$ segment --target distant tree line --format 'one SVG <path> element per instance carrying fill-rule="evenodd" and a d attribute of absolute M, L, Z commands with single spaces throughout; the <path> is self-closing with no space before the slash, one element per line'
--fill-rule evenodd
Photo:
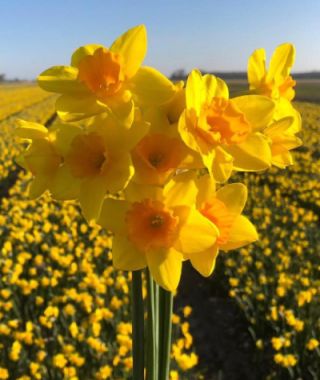
<path fill-rule="evenodd" d="M 224 72 L 216 71 L 210 72 L 200 70 L 204 74 L 209 73 L 207 74 L 212 74 L 225 80 L 247 80 L 247 73 L 245 72 L 240 72 L 234 71 L 236 72 Z M 313 80 L 316 79 L 320 79 L 320 71 L 314 71 L 310 72 L 298 73 L 293 73 L 294 80 L 295 79 L 309 79 Z M 185 80 L 188 74 L 184 69 L 177 69 L 172 73 L 170 78 L 175 81 L 180 80 Z"/>

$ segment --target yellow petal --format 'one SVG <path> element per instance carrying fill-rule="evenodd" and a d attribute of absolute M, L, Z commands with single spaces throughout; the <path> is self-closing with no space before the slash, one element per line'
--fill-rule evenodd
<path fill-rule="evenodd" d="M 266 74 L 266 54 L 264 49 L 256 49 L 250 57 L 248 63 L 248 80 L 250 85 L 250 89 L 254 89 L 260 87 L 262 81 Z"/>
<path fill-rule="evenodd" d="M 273 156 L 272 159 L 272 163 L 273 165 L 282 169 L 286 168 L 288 166 L 293 164 L 294 163 L 293 160 L 291 153 L 288 151 L 284 151 L 280 153 Z"/>
<path fill-rule="evenodd" d="M 130 29 L 122 35 L 115 40 L 110 49 L 113 52 L 121 54 L 124 63 L 124 67 L 125 73 L 127 78 L 131 78 L 135 75 L 142 63 L 145 57 L 147 49 L 147 34 L 146 29 L 144 25 L 140 25 Z"/>
<path fill-rule="evenodd" d="M 38 123 L 36 123 L 25 121 L 20 119 L 16 121 L 18 126 L 18 127 L 14 129 L 14 134 L 19 137 L 21 138 L 30 139 L 39 139 L 46 138 L 48 134 L 48 129 L 44 126 Z"/>
<path fill-rule="evenodd" d="M 221 148 L 222 147 L 216 147 L 214 156 L 210 169 L 209 167 L 209 171 L 213 177 L 216 182 L 223 183 L 228 180 L 232 172 L 234 164 L 234 160 L 233 156 L 229 154 L 226 150 Z"/>
<path fill-rule="evenodd" d="M 197 118 L 194 110 L 184 110 L 179 119 L 178 124 L 178 130 L 183 141 L 189 148 L 197 152 L 205 151 L 206 147 L 202 144 L 202 140 L 197 139 L 195 135 L 195 127 L 197 122 Z"/>
<path fill-rule="evenodd" d="M 151 186 L 142 185 L 131 181 L 128 185 L 124 191 L 125 197 L 125 198 L 131 202 L 139 202 L 143 200 L 144 199 L 151 199 L 156 200 L 163 201 L 163 191 L 161 187 L 157 186 L 149 185 Z"/>
<path fill-rule="evenodd" d="M 227 243 L 220 246 L 220 249 L 226 251 L 239 248 L 257 240 L 258 240 L 258 235 L 256 230 L 252 223 L 243 215 L 239 215 L 235 220 L 233 225 L 230 231 L 229 239 Z"/>
<path fill-rule="evenodd" d="M 96 49 L 103 48 L 103 45 L 97 44 L 89 44 L 79 48 L 72 54 L 71 61 L 71 65 L 74 67 L 78 67 L 79 63 L 85 56 L 89 55 L 93 55 Z"/>
<path fill-rule="evenodd" d="M 132 163 L 130 154 L 126 153 L 119 154 L 115 154 L 111 152 L 112 157 L 112 161 L 109 166 L 105 175 L 105 189 L 111 193 L 115 193 L 124 189 L 127 185 L 132 177 L 134 173 L 134 168 Z"/>
<path fill-rule="evenodd" d="M 287 78 L 294 63 L 295 57 L 295 49 L 293 45 L 288 43 L 285 43 L 278 46 L 274 52 L 271 58 L 269 69 L 267 76 L 268 79 L 270 80 L 274 79 L 276 83 L 281 83 Z"/>
<path fill-rule="evenodd" d="M 212 177 L 206 174 L 207 175 L 203 175 L 196 180 L 196 185 L 198 189 L 197 200 L 197 204 L 200 208 L 203 203 L 204 203 L 208 201 L 214 197 L 216 192 L 216 184 Z"/>
<path fill-rule="evenodd" d="M 126 227 L 125 222 L 126 213 L 130 207 L 130 203 L 127 201 L 108 198 L 104 200 L 100 215 L 97 221 L 97 223 L 106 229 L 116 234 L 120 234 L 125 235 L 126 231 Z"/>
<path fill-rule="evenodd" d="M 92 95 L 77 97 L 69 95 L 62 95 L 57 99 L 56 104 L 57 113 L 61 120 L 68 122 L 80 120 L 103 112 L 111 112 L 109 108 L 96 100 L 96 98 Z"/>
<path fill-rule="evenodd" d="M 179 236 L 176 248 L 184 254 L 187 255 L 194 253 L 203 251 L 211 247 L 215 244 L 216 240 L 219 235 L 219 231 L 215 225 L 194 208 L 190 208 L 189 213 L 187 219 L 180 229 Z"/>
<path fill-rule="evenodd" d="M 73 177 L 68 166 L 64 165 L 58 169 L 56 173 L 51 182 L 49 189 L 51 193 L 53 198 L 59 200 L 70 200 L 77 199 L 79 195 L 80 187 L 80 179 Z"/>
<path fill-rule="evenodd" d="M 237 145 L 231 145 L 225 148 L 234 158 L 234 169 L 241 171 L 258 171 L 267 169 L 271 164 L 271 150 L 268 142 L 265 136 L 259 133 L 256 133 L 249 136 L 245 142 Z"/>
<path fill-rule="evenodd" d="M 134 120 L 135 112 L 134 102 L 131 98 L 129 101 L 121 101 L 123 100 L 113 102 L 107 105 L 110 107 L 110 114 L 114 116 L 126 129 L 130 129 Z"/>
<path fill-rule="evenodd" d="M 226 84 L 222 79 L 210 74 L 207 74 L 202 77 L 203 85 L 204 97 L 203 102 L 208 103 L 212 100 L 212 98 L 216 97 L 228 99 L 229 97 L 229 92 L 228 88 Z"/>
<path fill-rule="evenodd" d="M 208 77 L 203 82 L 202 76 L 199 70 L 192 70 L 188 77 L 186 85 L 186 105 L 187 109 L 194 109 L 199 116 L 202 105 L 206 98 L 206 94 L 204 86 L 204 82 L 209 88 L 213 85 L 213 81 L 209 82 Z"/>
<path fill-rule="evenodd" d="M 216 79 L 217 81 L 217 85 L 216 92 L 215 96 L 218 97 L 228 99 L 229 97 L 229 90 L 227 84 L 221 78 L 217 77 Z"/>
<path fill-rule="evenodd" d="M 183 259 L 181 253 L 177 251 L 173 248 L 167 250 L 160 250 L 147 252 L 146 255 L 147 262 L 152 276 L 157 283 L 163 288 L 168 291 L 172 291 L 176 290 L 180 280 L 182 267 L 182 261 Z"/>
<path fill-rule="evenodd" d="M 127 153 L 129 151 L 142 139 L 149 129 L 149 124 L 142 120 L 140 121 L 134 121 L 131 128 L 127 128 L 117 119 L 106 113 L 103 113 L 92 118 L 91 122 L 89 126 L 90 131 L 95 132 L 100 135 L 105 139 L 107 145 L 117 152 L 123 151 Z"/>
<path fill-rule="evenodd" d="M 197 188 L 194 181 L 194 173 L 190 172 L 186 172 L 180 174 L 176 176 L 166 184 L 163 191 L 165 199 L 166 204 L 170 207 L 182 205 L 190 205 L 194 204 L 196 199 L 197 193 Z"/>
<path fill-rule="evenodd" d="M 291 102 L 284 98 L 280 98 L 277 102 L 276 110 L 275 111 L 274 118 L 275 120 L 279 120 L 289 116 L 293 118 L 295 120 L 294 121 L 291 126 L 290 129 L 292 133 L 296 133 L 300 131 L 301 130 L 302 122 L 300 113 L 295 109 L 291 103 Z"/>
<path fill-rule="evenodd" d="M 37 79 L 39 86 L 46 91 L 64 94 L 77 95 L 83 95 L 88 93 L 86 86 L 80 82 L 77 78 L 78 74 L 78 69 L 70 66 L 55 66 L 46 70 L 39 75 Z"/>
<path fill-rule="evenodd" d="M 195 253 L 195 254 L 190 255 L 190 260 L 192 265 L 202 276 L 207 277 L 211 275 L 215 267 L 216 260 L 218 255 L 218 247 L 219 246 L 215 245 L 214 246 L 204 251 Z"/>
<path fill-rule="evenodd" d="M 238 97 L 232 99 L 231 102 L 235 103 L 238 108 L 243 112 L 246 118 L 254 130 L 259 130 L 266 127 L 271 121 L 274 115 L 275 107 L 275 102 L 269 98 L 265 96 L 259 95 L 247 95 Z"/>
<path fill-rule="evenodd" d="M 230 212 L 234 214 L 241 214 L 242 211 L 246 203 L 247 199 L 247 188 L 244 184 L 240 183 L 232 183 L 234 184 L 229 184 L 219 189 L 216 193 L 216 197 L 224 203 L 228 210 Z"/>
<path fill-rule="evenodd" d="M 276 137 L 283 134 L 288 131 L 291 126 L 294 122 L 294 118 L 290 116 L 281 119 L 273 123 L 268 127 L 264 130 L 264 132 L 267 136 L 271 138 Z"/>
<path fill-rule="evenodd" d="M 160 105 L 165 103 L 173 97 L 175 93 L 175 88 L 172 82 L 162 74 L 158 71 L 153 68 L 149 67 L 143 67 L 138 70 L 136 75 L 131 79 L 130 83 L 130 87 L 135 101 L 140 105 L 147 106 Z"/>
<path fill-rule="evenodd" d="M 120 235 L 115 235 L 113 238 L 112 251 L 113 263 L 115 268 L 122 270 L 138 270 L 143 269 L 146 265 L 146 261 L 144 253 L 136 249 L 134 245 L 124 236 Z"/>
<path fill-rule="evenodd" d="M 99 217 L 106 192 L 106 179 L 100 176 L 96 176 L 87 179 L 83 181 L 80 188 L 79 201 L 81 206 L 82 212 L 84 216 L 88 222 L 91 220 L 95 220 Z"/>
<path fill-rule="evenodd" d="M 67 124 L 54 124 L 53 127 L 50 127 L 50 134 L 54 134 L 55 138 L 54 141 L 54 145 L 56 150 L 60 155 L 64 156 L 69 152 L 70 146 L 74 138 L 84 130 L 79 126 L 74 125 L 70 124 L 66 125 Z"/>
<path fill-rule="evenodd" d="M 202 77 L 203 85 L 203 89 L 205 97 L 204 96 L 204 100 L 207 104 L 208 103 L 210 102 L 212 98 L 216 96 L 217 86 L 217 79 L 214 75 L 208 74 L 207 74 Z"/>
<path fill-rule="evenodd" d="M 31 199 L 35 199 L 41 196 L 48 187 L 48 184 L 50 181 L 48 177 L 48 176 L 39 175 L 39 176 L 34 177 L 32 181 L 29 186 L 28 190 L 29 196 Z"/>

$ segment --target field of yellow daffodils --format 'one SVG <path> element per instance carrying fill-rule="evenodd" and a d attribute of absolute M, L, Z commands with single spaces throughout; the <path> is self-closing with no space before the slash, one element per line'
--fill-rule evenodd
<path fill-rule="evenodd" d="M 26 191 L 31 176 L 18 170 L 15 161 L 22 147 L 14 141 L 12 133 L 17 117 L 45 124 L 53 120 L 55 97 L 47 97 L 37 88 L 23 86 L 9 89 L 11 97 L 19 100 L 9 116 L 6 104 L 0 107 L 1 180 L 0 185 L 1 206 L 0 225 L 0 379 L 112 379 L 129 377 L 132 364 L 128 274 L 113 269 L 110 259 L 110 238 L 97 226 L 88 226 L 74 204 L 60 204 L 49 199 L 29 200 Z M 219 272 L 223 272 L 229 285 L 229 296 L 235 299 L 247 318 L 249 330 L 256 345 L 257 362 L 268 360 L 270 365 L 266 371 L 270 379 L 318 379 L 320 354 L 319 343 L 319 263 L 320 157 L 318 149 L 320 106 L 300 103 L 295 105 L 302 114 L 304 125 L 301 136 L 305 144 L 294 153 L 295 164 L 284 173 L 281 169 L 274 169 L 266 175 L 239 174 L 239 178 L 249 185 L 252 193 L 245 211 L 258 228 L 260 241 L 238 251 L 221 254 L 217 264 Z M 187 319 L 192 318 L 192 310 L 187 305 L 173 318 L 175 337 L 172 349 L 174 359 L 171 379 L 195 379 L 188 371 L 198 364 Z M 7 87 L 1 87 L 0 94 L 9 91 Z"/>
<path fill-rule="evenodd" d="M 115 270 L 111 264 L 110 237 L 97 226 L 89 226 L 81 216 L 78 208 L 72 203 L 59 204 L 45 196 L 37 200 L 30 200 L 26 191 L 31 175 L 18 170 L 15 161 L 22 149 L 14 140 L 12 130 L 18 117 L 48 125 L 53 119 L 55 98 L 33 86 L 12 88 L 0 87 L 0 97 L 9 90 L 13 99 L 19 99 L 9 114 L 8 106 L 0 104 L 0 168 L 0 198 L 0 274 L 0 379 L 18 379 L 22 380 L 41 379 L 130 379 L 132 369 L 131 348 L 130 279 L 128 273 Z M 193 349 L 188 320 L 191 310 L 187 306 L 180 310 L 179 315 L 174 315 L 174 338 L 172 352 L 173 358 L 171 379 L 192 378 L 188 373 L 197 364 L 198 359 Z"/>

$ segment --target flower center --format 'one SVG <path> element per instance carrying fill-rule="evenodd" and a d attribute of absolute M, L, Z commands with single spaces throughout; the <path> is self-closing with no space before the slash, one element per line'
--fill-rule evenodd
<path fill-rule="evenodd" d="M 173 211 L 169 209 L 161 202 L 148 199 L 142 200 L 144 201 L 134 203 L 126 215 L 126 221 L 128 236 L 129 240 L 140 250 L 144 252 L 152 249 L 167 248 L 171 247 L 174 243 L 177 237 L 178 231 L 178 226 L 179 218 L 175 216 Z"/>
<path fill-rule="evenodd" d="M 80 61 L 78 69 L 79 69 L 78 78 L 81 81 L 102 101 L 115 94 L 120 88 L 122 83 L 121 62 L 120 63 L 121 58 L 119 54 L 115 54 L 104 48 L 100 48 L 95 51 L 93 55 L 87 55 Z"/>
<path fill-rule="evenodd" d="M 162 153 L 158 153 L 157 152 L 150 154 L 149 159 L 150 160 L 148 160 L 151 165 L 156 168 L 161 166 L 161 162 L 162 163 L 164 159 L 164 155 Z"/>
<path fill-rule="evenodd" d="M 70 166 L 73 177 L 82 178 L 89 177 L 101 174 L 104 174 L 107 169 L 108 163 L 108 157 L 104 143 L 101 137 L 93 132 L 88 134 L 78 135 L 72 141 L 70 150 L 65 159 L 66 164 Z"/>
<path fill-rule="evenodd" d="M 164 219 L 162 215 L 154 215 L 153 217 L 152 215 L 150 222 L 150 226 L 154 228 L 160 228 L 164 223 Z"/>
<path fill-rule="evenodd" d="M 143 161 L 146 166 L 156 169 L 157 171 L 164 172 L 174 168 L 178 167 L 183 155 L 182 150 L 181 143 L 178 139 L 169 137 L 165 135 L 156 133 L 145 136 L 137 146 L 134 151 L 134 157 L 140 161 Z"/>
<path fill-rule="evenodd" d="M 246 140 L 247 136 L 251 131 L 251 127 L 243 113 L 232 101 L 222 98 L 213 98 L 210 104 L 204 108 L 200 117 L 200 122 L 197 128 L 198 136 L 206 141 L 206 143 L 210 146 L 218 144 L 223 144 L 228 145 L 239 144 Z"/>

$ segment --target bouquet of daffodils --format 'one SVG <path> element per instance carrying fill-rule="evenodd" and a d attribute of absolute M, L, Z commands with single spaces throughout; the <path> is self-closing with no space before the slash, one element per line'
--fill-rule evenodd
<path fill-rule="evenodd" d="M 265 50 L 257 49 L 249 59 L 248 68 L 249 89 L 246 95 L 230 98 L 227 84 L 221 79 L 209 74 L 203 75 L 195 68 L 185 82 L 173 83 L 156 69 L 142 65 L 147 49 L 147 36 L 145 27 L 141 25 L 129 30 L 115 40 L 109 48 L 95 44 L 82 46 L 73 53 L 70 66 L 53 66 L 39 75 L 38 82 L 41 88 L 60 95 L 55 103 L 59 122 L 48 128 L 39 124 L 20 120 L 15 133 L 29 144 L 18 163 L 34 175 L 30 188 L 30 197 L 37 197 L 48 190 L 54 199 L 78 201 L 84 216 L 88 222 L 96 222 L 114 234 L 112 251 L 114 267 L 132 272 L 133 380 L 168 380 L 170 358 L 172 299 L 180 280 L 183 262 L 189 260 L 194 268 L 203 276 L 211 276 L 219 252 L 237 249 L 258 239 L 256 229 L 242 213 L 247 197 L 247 187 L 240 183 L 225 184 L 236 171 L 264 171 L 273 165 L 283 168 L 293 163 L 290 150 L 302 144 L 296 134 L 301 128 L 300 115 L 291 104 L 295 83 L 289 73 L 295 58 L 295 48 L 288 42 L 277 47 L 267 70 Z M 143 270 L 147 285 L 147 330 L 144 325 Z"/>

